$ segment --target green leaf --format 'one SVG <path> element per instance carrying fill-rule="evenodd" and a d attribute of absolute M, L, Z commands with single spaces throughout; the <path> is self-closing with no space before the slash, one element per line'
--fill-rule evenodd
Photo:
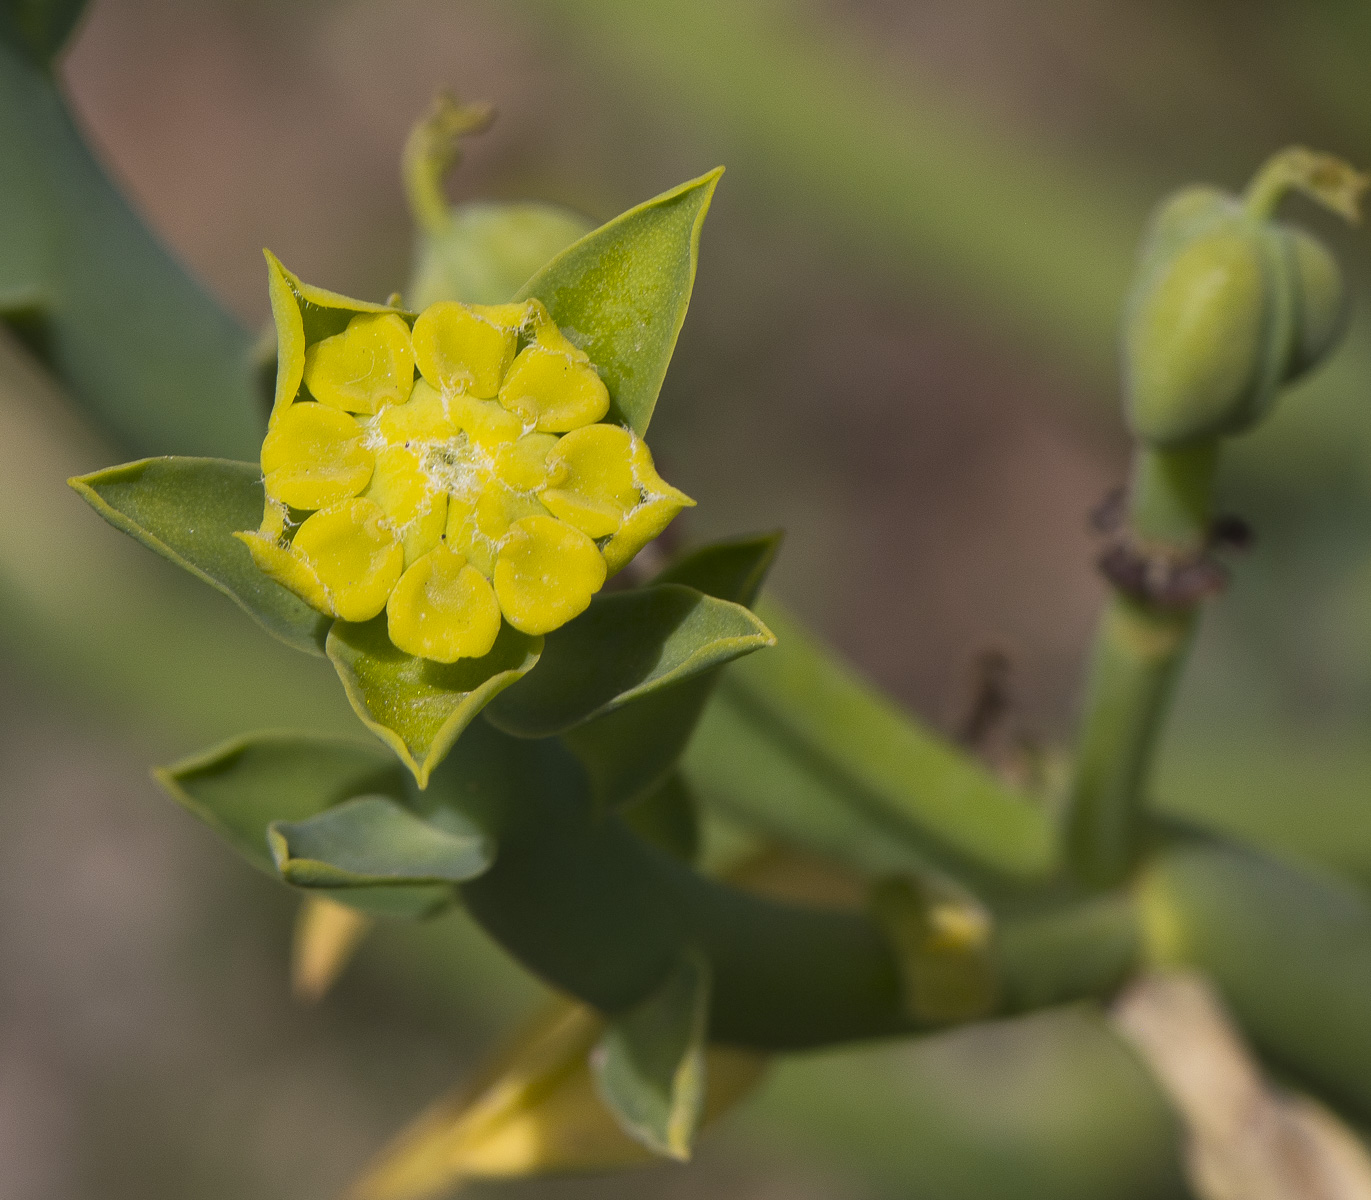
<path fill-rule="evenodd" d="M 700 823 L 694 796 L 680 774 L 673 772 L 652 792 L 623 810 L 622 817 L 627 825 L 646 840 L 685 862 L 694 862 L 699 854 L 701 839 Z"/>
<path fill-rule="evenodd" d="M 683 555 L 663 569 L 652 581 L 654 585 L 672 583 L 688 586 L 716 598 L 752 607 L 779 551 L 784 532 L 777 530 L 766 534 L 752 535 L 718 541 Z"/>
<path fill-rule="evenodd" d="M 302 821 L 276 821 L 269 827 L 268 838 L 276 868 L 287 882 L 302 887 L 367 888 L 392 884 L 459 883 L 480 875 L 492 862 L 491 845 L 479 829 L 451 809 L 439 809 L 439 818 L 429 822 L 381 795 L 359 796 Z"/>
<path fill-rule="evenodd" d="M 688 307 L 697 267 L 700 231 L 722 167 L 627 211 L 580 240 L 551 261 L 521 289 L 518 298 L 537 297 L 599 369 L 611 396 L 610 420 L 623 423 L 641 435 L 646 431 Z"/>
<path fill-rule="evenodd" d="M 715 703 L 726 700 L 733 716 L 710 722 L 710 737 L 689 748 L 690 774 L 706 796 L 733 794 L 733 805 L 765 807 L 767 821 L 801 815 L 778 786 L 779 774 L 768 775 L 750 766 L 764 758 L 787 765 L 786 777 L 805 779 L 805 789 L 820 809 L 830 805 L 852 808 L 858 819 L 830 810 L 818 818 L 848 836 L 875 829 L 962 876 L 968 871 L 984 871 L 1020 883 L 1049 877 L 1057 863 L 1057 840 L 1046 806 L 1005 786 L 963 752 L 928 731 L 859 678 L 774 606 L 766 606 L 767 620 L 778 627 L 779 645 L 771 655 L 757 656 L 731 671 Z"/>
<path fill-rule="evenodd" d="M 66 41 L 86 6 L 87 0 L 0 0 L 0 40 L 19 50 L 37 64 L 45 64 L 55 57 Z"/>
<path fill-rule="evenodd" d="M 68 480 L 71 486 L 110 523 L 230 597 L 267 631 L 297 649 L 320 655 L 332 618 L 319 613 L 257 569 L 246 546 L 231 535 L 236 531 L 255 529 L 260 524 L 264 503 L 260 469 L 256 465 L 217 459 L 169 457 L 141 460 Z"/>
<path fill-rule="evenodd" d="M 534 203 L 470 203 L 451 207 L 447 226 L 439 233 L 420 232 L 414 272 L 403 300 L 419 312 L 437 301 L 452 300 L 481 304 L 506 303 L 548 261 L 589 232 L 591 223 L 578 214 L 556 206 Z"/>
<path fill-rule="evenodd" d="M 591 1062 L 599 1094 L 626 1132 L 655 1152 L 683 1161 L 689 1158 L 705 1095 L 705 1045 L 710 989 L 709 965 L 699 954 L 686 953 L 659 990 L 638 1007 L 612 1020 L 592 1053 Z"/>
<path fill-rule="evenodd" d="M 554 735 L 759 648 L 774 645 L 774 636 L 753 613 L 739 605 L 718 600 L 682 585 L 668 584 L 597 597 L 585 613 L 548 635 L 540 667 L 489 707 L 488 718 L 505 731 L 525 738 Z"/>
<path fill-rule="evenodd" d="M 61 0 L 8 0 L 0 9 L 0 213 L 0 307 L 21 303 L 41 320 L 45 361 L 74 401 L 131 455 L 179 453 L 254 457 L 264 429 L 263 390 L 250 335 L 190 277 L 132 211 L 87 147 L 46 63 L 34 63 L 53 53 L 76 15 L 75 4 Z"/>
<path fill-rule="evenodd" d="M 565 733 L 563 739 L 587 770 L 598 803 L 604 808 L 630 804 L 662 784 L 681 755 L 718 680 L 720 668 L 712 668 L 678 685 L 647 695 L 607 715 L 585 723 Z M 779 547 L 780 533 L 714 543 L 684 556 L 661 572 L 653 584 L 672 583 L 693 587 L 717 599 L 747 605 L 753 602 Z"/>
<path fill-rule="evenodd" d="M 341 679 L 352 707 L 364 724 L 387 744 L 413 773 L 421 789 L 427 786 L 431 772 L 444 758 L 464 729 L 493 698 L 528 673 L 539 660 L 544 641 L 520 633 L 504 624 L 491 651 L 485 657 L 442 664 L 404 654 L 389 640 L 385 615 L 363 624 L 334 623 L 325 648 Z"/>
<path fill-rule="evenodd" d="M 158 782 L 180 803 L 216 831 L 258 868 L 273 875 L 277 874 L 267 843 L 268 826 L 277 821 L 304 821 L 348 799 L 366 793 L 403 797 L 406 779 L 398 763 L 382 749 L 367 742 L 347 738 L 273 732 L 243 736 L 153 773 Z"/>

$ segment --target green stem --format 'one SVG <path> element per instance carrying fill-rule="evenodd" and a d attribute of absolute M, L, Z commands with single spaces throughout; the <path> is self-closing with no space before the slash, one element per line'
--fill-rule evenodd
<path fill-rule="evenodd" d="M 1091 886 L 1108 887 L 1123 879 L 1135 863 L 1145 831 L 1146 789 L 1155 748 L 1196 621 L 1196 609 L 1165 609 L 1117 592 L 1106 607 L 1096 635 L 1073 781 L 1066 814 L 1067 857 L 1079 879 Z M 1191 556 L 1203 547 L 1210 520 L 1212 482 L 1217 459 L 1217 443 L 1210 442 L 1169 450 L 1140 447 L 1135 460 L 1129 519 L 1140 550 L 1158 558 Z"/>
<path fill-rule="evenodd" d="M 449 203 L 443 187 L 444 179 L 460 160 L 460 141 L 462 137 L 484 131 L 493 119 L 494 112 L 487 104 L 460 105 L 450 96 L 438 95 L 428 115 L 412 128 L 402 154 L 402 175 L 411 212 L 418 227 L 431 235 L 441 234 L 451 222 Z"/>

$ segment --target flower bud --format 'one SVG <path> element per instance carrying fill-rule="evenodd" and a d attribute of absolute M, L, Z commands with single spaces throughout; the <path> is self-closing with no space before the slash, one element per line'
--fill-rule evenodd
<path fill-rule="evenodd" d="M 1297 148 L 1272 158 L 1242 198 L 1207 187 L 1187 187 L 1163 203 L 1152 220 L 1126 310 L 1123 348 L 1127 415 L 1134 434 L 1155 446 L 1171 446 L 1244 431 L 1271 410 L 1280 388 L 1320 362 L 1334 346 L 1345 324 L 1346 306 L 1341 272 L 1329 252 L 1313 236 L 1272 219 L 1271 213 L 1285 192 L 1294 187 L 1353 219 L 1365 179 L 1336 160 Z"/>

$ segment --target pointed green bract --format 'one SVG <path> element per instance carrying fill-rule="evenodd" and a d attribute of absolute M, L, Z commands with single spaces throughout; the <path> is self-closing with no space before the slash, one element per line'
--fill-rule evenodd
<path fill-rule="evenodd" d="M 480 875 L 492 861 L 491 845 L 478 828 L 450 809 L 439 810 L 444 822 L 426 820 L 382 795 L 359 796 L 302 821 L 275 821 L 269 829 L 268 840 L 277 869 L 287 882 L 303 887 L 364 888 L 395 884 L 458 883 Z"/>
<path fill-rule="evenodd" d="M 536 297 L 598 368 L 612 398 L 609 420 L 624 424 L 640 435 L 647 430 L 689 303 L 695 277 L 701 227 L 722 169 L 718 168 L 621 214 L 563 251 L 528 282 L 516 298 Z"/>
<path fill-rule="evenodd" d="M 544 641 L 520 633 L 504 624 L 491 652 L 482 658 L 442 664 L 407 655 L 390 643 L 384 615 L 364 624 L 335 623 L 325 645 L 356 714 L 412 771 L 421 789 L 427 786 L 431 771 L 443 760 L 460 734 L 494 697 L 528 673 L 539 660 Z"/>
<path fill-rule="evenodd" d="M 704 956 L 687 952 L 658 991 L 639 1006 L 610 1022 L 590 1058 L 599 1094 L 626 1132 L 655 1152 L 680 1160 L 688 1160 L 705 1093 L 705 1049 L 710 991 L 710 971 Z"/>
<path fill-rule="evenodd" d="M 713 668 L 677 685 L 657 691 L 567 732 L 563 739 L 587 770 L 597 802 L 607 809 L 633 803 L 663 784 L 686 746 L 719 678 L 719 668 Z M 658 575 L 653 584 L 672 583 L 692 587 L 716 599 L 744 605 L 752 604 L 780 545 L 779 533 L 717 542 L 685 555 Z"/>
<path fill-rule="evenodd" d="M 246 546 L 232 536 L 235 531 L 254 528 L 260 523 L 264 500 L 259 466 L 219 459 L 164 457 L 130 463 L 69 480 L 72 487 L 107 521 L 230 597 L 267 631 L 297 649 L 320 655 L 331 619 L 315 610 L 257 569 Z"/>
<path fill-rule="evenodd" d="M 275 821 L 303 821 L 361 793 L 404 796 L 405 781 L 402 769 L 384 750 L 365 741 L 340 737 L 272 732 L 244 736 L 154 772 L 156 779 L 174 798 L 221 835 L 258 868 L 274 875 L 276 871 L 267 843 L 267 829 Z"/>
<path fill-rule="evenodd" d="M 489 719 L 504 731 L 527 738 L 554 735 L 755 650 L 774 644 L 774 637 L 759 619 L 742 606 L 713 598 L 680 584 L 665 585 L 598 597 L 585 613 L 548 635 L 539 668 L 489 707 Z"/>

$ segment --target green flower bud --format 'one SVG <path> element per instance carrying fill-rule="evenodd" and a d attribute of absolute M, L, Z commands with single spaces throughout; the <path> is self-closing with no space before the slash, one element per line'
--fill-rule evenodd
<path fill-rule="evenodd" d="M 1243 431 L 1269 412 L 1281 388 L 1327 356 L 1346 323 L 1345 291 L 1337 264 L 1317 238 L 1271 219 L 1281 196 L 1294 187 L 1354 220 L 1365 178 L 1336 160 L 1296 148 L 1272 158 L 1242 199 L 1209 187 L 1187 187 L 1163 203 L 1151 222 L 1126 312 L 1123 350 L 1127 416 L 1135 436 L 1156 446 L 1173 446 Z"/>

